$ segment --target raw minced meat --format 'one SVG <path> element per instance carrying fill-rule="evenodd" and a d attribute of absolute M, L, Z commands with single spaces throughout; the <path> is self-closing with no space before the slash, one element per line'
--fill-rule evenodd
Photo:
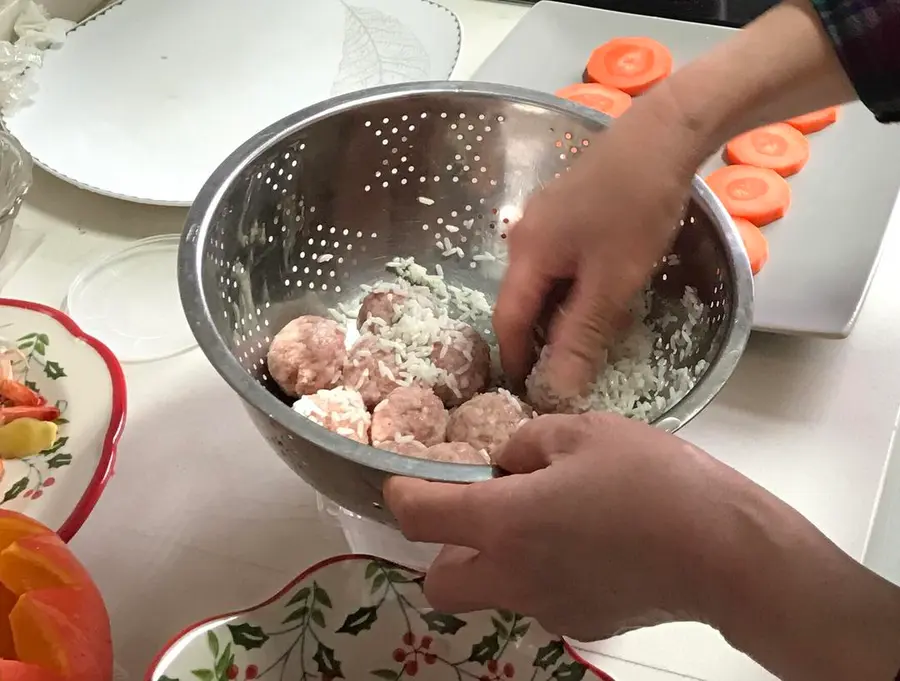
<path fill-rule="evenodd" d="M 373 412 L 371 433 L 373 442 L 395 441 L 402 437 L 410 437 L 427 446 L 437 444 L 445 441 L 448 418 L 444 405 L 431 389 L 415 386 L 397 388 L 375 407 Z"/>
<path fill-rule="evenodd" d="M 491 376 L 491 351 L 487 343 L 474 328 L 467 324 L 463 324 L 449 332 L 447 341 L 436 343 L 431 355 L 432 362 L 442 373 L 434 390 L 447 406 L 456 406 L 470 399 L 487 387 Z"/>
<path fill-rule="evenodd" d="M 420 442 L 413 440 L 402 440 L 398 441 L 386 441 L 373 444 L 375 447 L 398 454 L 418 458 L 424 458 L 428 448 Z"/>
<path fill-rule="evenodd" d="M 347 354 L 343 369 L 343 380 L 345 387 L 351 388 L 359 392 L 368 408 L 373 408 L 395 389 L 404 385 L 395 354 L 392 350 L 379 343 L 377 338 L 371 335 L 362 335 Z"/>
<path fill-rule="evenodd" d="M 532 415 L 531 409 L 508 391 L 502 390 L 497 392 L 485 393 L 476 396 L 453 411 L 448 425 L 447 436 L 449 440 L 469 443 L 474 449 L 487 451 L 489 454 L 505 443 L 518 427 Z"/>
<path fill-rule="evenodd" d="M 295 397 L 314 393 L 319 390 L 331 388 L 340 383 L 343 364 L 346 357 L 345 332 L 335 321 L 312 315 L 305 315 L 291 321 L 275 335 L 267 354 L 267 364 L 270 376 L 288 396 Z"/>
<path fill-rule="evenodd" d="M 429 460 L 448 463 L 471 464 L 478 464 L 482 465 L 490 463 L 490 459 L 484 450 L 479 450 L 468 443 L 464 442 L 448 442 L 438 444 L 428 448 L 422 457 Z"/>

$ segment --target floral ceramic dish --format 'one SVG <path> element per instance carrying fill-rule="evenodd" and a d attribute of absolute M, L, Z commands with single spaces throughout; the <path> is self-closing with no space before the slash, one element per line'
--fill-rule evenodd
<path fill-rule="evenodd" d="M 423 574 L 380 559 L 358 555 L 335 556 L 309 568 L 270 601 L 238 613 L 219 616 L 193 626 L 169 643 L 150 668 L 144 681 L 221 681 L 270 680 L 333 681 L 337 679 L 399 681 L 413 678 L 419 681 L 576 681 L 589 678 L 612 681 L 607 675 L 578 661 L 565 643 L 542 630 L 536 622 L 505 611 L 483 612 L 460 616 L 440 614 L 429 608 L 422 592 Z"/>
<path fill-rule="evenodd" d="M 123 372 L 114 355 L 100 342 L 84 334 L 73 321 L 59 311 L 36 303 L 0 298 L 0 339 L 22 351 L 23 360 L 13 363 L 14 378 L 37 392 L 60 411 L 58 436 L 53 446 L 36 455 L 21 459 L 3 461 L 4 469 L 0 484 L 0 508 L 21 512 L 47 525 L 67 541 L 77 532 L 96 504 L 112 472 L 117 442 L 124 423 L 126 408 L 126 392 Z"/>

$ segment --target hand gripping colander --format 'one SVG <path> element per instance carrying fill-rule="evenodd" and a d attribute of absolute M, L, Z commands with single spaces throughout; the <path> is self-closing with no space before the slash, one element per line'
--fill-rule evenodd
<path fill-rule="evenodd" d="M 491 468 L 419 460 L 356 444 L 305 419 L 271 391 L 265 358 L 271 338 L 287 321 L 302 314 L 326 315 L 337 303 L 360 299 L 360 285 L 386 278 L 385 263 L 398 256 L 411 256 L 431 270 L 439 263 L 448 282 L 481 290 L 492 300 L 502 277 L 505 225 L 519 217 L 530 194 L 560 175 L 587 150 L 590 136 L 607 126 L 608 117 L 549 95 L 500 85 L 443 82 L 372 89 L 324 102 L 288 117 L 250 139 L 215 171 L 190 209 L 179 255 L 179 279 L 185 312 L 200 345 L 212 364 L 245 402 L 256 427 L 290 467 L 316 489 L 350 511 L 391 525 L 394 521 L 382 506 L 382 485 L 387 476 L 397 474 L 456 482 L 480 481 L 496 474 Z M 687 366 L 705 359 L 709 366 L 693 389 L 654 423 L 674 432 L 705 407 L 732 373 L 749 335 L 752 294 L 750 267 L 734 225 L 703 182 L 695 177 L 683 228 L 674 247 L 678 263 L 661 266 L 655 279 L 657 293 L 680 296 L 685 285 L 694 286 L 709 309 L 703 338 L 695 338 Z M 447 238 L 464 256 L 443 257 Z M 499 260 L 486 263 L 483 253 L 494 254 Z"/>

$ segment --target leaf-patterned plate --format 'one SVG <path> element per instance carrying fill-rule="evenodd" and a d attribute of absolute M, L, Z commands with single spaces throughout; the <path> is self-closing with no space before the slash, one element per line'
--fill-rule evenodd
<path fill-rule="evenodd" d="M 48 51 L 35 77 L 35 96 L 16 110 L 2 112 L 2 124 L 28 149 L 36 164 L 76 186 L 123 199 L 147 203 L 189 206 L 221 161 L 252 136 L 290 114 L 334 96 L 374 86 L 449 79 L 458 60 L 462 33 L 456 15 L 432 0 L 267 0 L 263 3 L 240 0 L 117 0 L 69 33 L 61 48 Z M 270 190 L 295 191 L 288 176 Z"/>
<path fill-rule="evenodd" d="M 27 359 L 14 365 L 16 376 L 60 408 L 59 436 L 53 447 L 37 455 L 23 459 L 4 461 L 4 472 L 0 484 L 0 508 L 19 512 L 38 520 L 57 532 L 66 541 L 72 538 L 92 511 L 112 473 L 117 442 L 124 423 L 126 408 L 125 378 L 120 365 L 110 350 L 97 340 L 84 334 L 72 320 L 58 310 L 31 302 L 0 298 L 0 338 L 17 345 Z"/>
<path fill-rule="evenodd" d="M 608 675 L 577 660 L 565 642 L 543 631 L 536 622 L 507 611 L 488 611 L 461 616 L 438 613 L 429 608 L 422 592 L 423 574 L 377 558 L 359 555 L 336 556 L 311 567 L 268 602 L 238 613 L 218 616 L 193 626 L 174 639 L 159 655 L 146 674 L 146 681 L 287 681 L 333 681 L 337 679 L 399 681 L 412 678 L 427 681 L 576 681 L 589 678 L 611 681 Z"/>

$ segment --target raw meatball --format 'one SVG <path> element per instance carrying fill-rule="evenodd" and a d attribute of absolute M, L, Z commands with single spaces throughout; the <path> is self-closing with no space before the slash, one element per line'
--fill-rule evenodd
<path fill-rule="evenodd" d="M 357 391 L 341 387 L 328 390 L 321 390 L 311 395 L 304 396 L 294 404 L 293 409 L 304 416 L 335 433 L 364 444 L 368 444 L 371 419 L 361 396 Z"/>
<path fill-rule="evenodd" d="M 270 346 L 267 357 L 268 370 L 273 379 L 288 396 L 297 397 L 314 393 L 319 390 L 332 388 L 340 383 L 342 367 L 346 358 L 345 337 L 344 330 L 335 321 L 311 315 L 297 317 L 277 333 Z"/>
<path fill-rule="evenodd" d="M 435 391 L 448 407 L 456 406 L 463 403 L 485 389 L 489 383 L 491 372 L 491 355 L 489 346 L 476 330 L 465 324 L 460 324 L 460 329 L 449 332 L 453 339 L 446 345 L 440 342 L 436 343 L 430 357 L 436 367 L 447 372 L 447 379 L 434 387 Z"/>
<path fill-rule="evenodd" d="M 507 441 L 523 420 L 530 418 L 531 409 L 506 390 L 493 393 L 487 393 L 476 396 L 452 412 L 446 433 L 449 440 L 468 443 L 477 450 L 485 450 L 490 454 Z"/>
<path fill-rule="evenodd" d="M 527 398 L 532 406 L 540 413 L 581 413 L 590 409 L 590 402 L 581 396 L 577 395 L 562 397 L 555 393 L 546 379 L 546 369 L 549 360 L 550 346 L 545 346 L 542 350 L 538 360 L 526 380 L 525 385 Z"/>
<path fill-rule="evenodd" d="M 395 351 L 380 344 L 378 338 L 370 334 L 364 334 L 353 346 L 347 356 L 343 369 L 343 381 L 345 386 L 359 391 L 367 407 L 371 409 L 383 400 L 395 389 L 402 386 L 400 372 L 396 362 Z"/>
<path fill-rule="evenodd" d="M 410 436 L 425 445 L 429 446 L 444 442 L 449 416 L 441 401 L 432 390 L 423 387 L 411 386 L 396 388 L 381 402 L 374 408 L 371 431 L 373 442 L 393 441 L 399 437 Z"/>
<path fill-rule="evenodd" d="M 357 326 L 361 329 L 366 321 L 372 318 L 379 319 L 387 325 L 393 324 L 396 320 L 398 308 L 403 305 L 407 297 L 404 293 L 397 291 L 373 291 L 363 299 L 357 319 Z"/>
<path fill-rule="evenodd" d="M 390 451 L 397 454 L 418 458 L 424 458 L 428 448 L 420 442 L 413 440 L 405 441 L 389 441 L 378 443 L 375 446 L 380 449 Z"/>
<path fill-rule="evenodd" d="M 422 457 L 434 461 L 452 463 L 485 465 L 490 463 L 490 458 L 482 451 L 477 450 L 470 444 L 463 442 L 449 442 L 442 443 L 429 447 Z"/>

